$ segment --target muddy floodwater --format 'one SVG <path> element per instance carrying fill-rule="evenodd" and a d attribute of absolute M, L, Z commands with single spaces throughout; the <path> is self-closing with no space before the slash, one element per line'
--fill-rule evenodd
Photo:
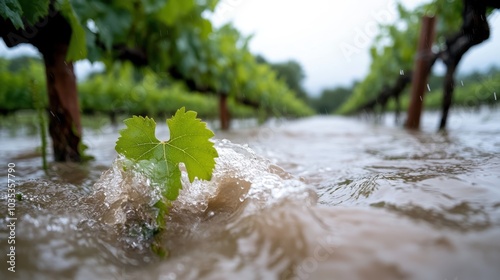
<path fill-rule="evenodd" d="M 407 131 L 393 124 L 393 115 L 386 115 L 378 121 L 330 116 L 270 122 L 260 126 L 240 122 L 240 127 L 229 132 L 216 131 L 215 145 L 219 154 L 212 181 L 190 181 L 184 173 L 182 191 L 167 217 L 167 230 L 161 236 L 161 244 L 168 249 L 168 257 L 162 259 L 151 251 L 151 239 L 141 231 L 150 217 L 155 197 L 147 179 L 122 168 L 123 160 L 118 158 L 113 148 L 120 128 L 107 125 L 85 129 L 85 141 L 96 160 L 84 165 L 51 164 L 49 175 L 44 175 L 38 150 L 40 140 L 27 129 L 2 127 L 0 131 L 2 168 L 0 232 L 1 264 L 0 279 L 423 279 L 461 280 L 470 279 L 500 279 L 500 109 L 452 111 L 448 132 L 436 132 L 439 114 L 425 113 L 421 132 Z M 9 163 L 15 163 L 16 193 L 20 194 L 12 216 L 8 216 L 7 173 Z M 11 246 L 8 240 L 15 240 L 15 272 L 10 272 Z M 162 139 L 169 137 L 166 125 L 160 125 L 157 134 Z M 10 239 L 13 220 L 15 237 Z"/>

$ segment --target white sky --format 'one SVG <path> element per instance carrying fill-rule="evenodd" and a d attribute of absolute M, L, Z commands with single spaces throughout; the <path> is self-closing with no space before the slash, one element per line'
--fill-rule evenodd
<path fill-rule="evenodd" d="M 368 50 L 373 38 L 376 34 L 376 25 L 381 22 L 394 21 L 397 15 L 394 0 L 351 0 L 345 1 L 317 0 L 221 0 L 213 18 L 216 25 L 231 21 L 244 35 L 255 34 L 250 44 L 250 49 L 255 53 L 259 53 L 272 62 L 294 59 L 300 62 L 306 73 L 305 87 L 313 95 L 319 94 L 322 88 L 344 85 L 351 85 L 354 79 L 362 79 L 368 72 L 370 61 Z M 490 25 L 492 32 L 490 39 L 483 44 L 470 50 L 461 62 L 459 70 L 486 69 L 493 64 L 500 65 L 500 17 L 498 11 L 491 19 Z M 419 0 L 401 0 L 405 6 L 412 8 L 420 4 L 430 2 Z M 350 45 L 358 53 L 350 53 L 340 48 Z"/>
<path fill-rule="evenodd" d="M 342 1 L 322 0 L 221 0 L 212 18 L 216 27 L 230 20 L 245 35 L 254 34 L 249 47 L 252 52 L 261 54 L 270 61 L 277 62 L 292 59 L 297 60 L 306 72 L 305 88 L 313 95 L 317 95 L 324 87 L 349 86 L 356 79 L 362 79 L 368 72 L 370 61 L 368 50 L 372 40 L 376 33 L 376 25 L 381 22 L 393 21 L 396 17 L 395 0 L 373 0 L 369 1 L 355 0 Z M 488 41 L 470 50 L 461 62 L 459 71 L 464 72 L 479 69 L 486 69 L 493 65 L 500 65 L 500 12 L 496 12 L 490 19 L 491 36 Z M 37 53 L 36 49 L 25 46 L 9 50 L 0 39 L 0 55 L 12 56 L 21 53 Z M 79 78 L 83 77 L 92 67 L 88 61 L 76 63 L 76 73 Z M 413 7 L 430 0 L 401 0 L 406 7 Z M 351 46 L 351 54 L 341 47 Z M 439 64 L 435 69 L 440 70 Z"/>

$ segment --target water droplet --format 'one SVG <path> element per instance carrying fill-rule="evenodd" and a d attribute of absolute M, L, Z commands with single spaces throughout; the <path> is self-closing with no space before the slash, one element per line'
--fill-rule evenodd
<path fill-rule="evenodd" d="M 209 217 L 213 217 L 215 215 L 214 211 L 209 211 L 208 214 Z"/>
<path fill-rule="evenodd" d="M 427 84 L 427 88 L 429 92 L 431 91 L 430 86 L 431 85 Z"/>
<path fill-rule="evenodd" d="M 404 70 L 401 69 L 400 71 L 400 75 L 404 75 Z"/>
<path fill-rule="evenodd" d="M 463 80 L 461 80 L 461 85 L 464 86 Z"/>
<path fill-rule="evenodd" d="M 494 92 L 494 98 L 496 102 L 497 99 L 496 92 Z"/>
<path fill-rule="evenodd" d="M 246 195 L 243 195 L 239 197 L 239 201 L 242 202 L 244 201 L 246 197 L 244 196 Z"/>
<path fill-rule="evenodd" d="M 422 95 L 421 97 L 420 95 L 420 100 L 423 101 Z"/>

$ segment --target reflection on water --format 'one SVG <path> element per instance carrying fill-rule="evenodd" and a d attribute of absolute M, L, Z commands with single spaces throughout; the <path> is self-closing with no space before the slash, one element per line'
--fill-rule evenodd
<path fill-rule="evenodd" d="M 451 127 L 447 132 L 434 132 L 437 114 L 425 114 L 422 132 L 411 132 L 392 126 L 390 116 L 381 124 L 375 125 L 351 118 L 317 117 L 288 122 L 276 121 L 259 128 L 246 128 L 230 132 L 216 132 L 218 139 L 216 145 L 220 155 L 212 181 L 208 182 L 182 180 L 184 188 L 168 216 L 167 229 L 160 237 L 170 256 L 162 260 L 151 252 L 147 229 L 153 223 L 155 194 L 148 185 L 147 179 L 120 168 L 120 160 L 115 161 L 114 143 L 119 129 L 108 125 L 86 131 L 87 141 L 97 161 L 81 166 L 52 164 L 50 175 L 46 177 L 40 168 L 41 162 L 34 148 L 39 145 L 36 138 L 2 132 L 1 156 L 7 162 L 16 162 L 16 174 L 22 179 L 17 188 L 23 199 L 17 202 L 16 253 L 16 274 L 9 273 L 4 266 L 0 273 L 1 279 L 233 279 L 237 277 L 244 279 L 496 279 L 500 273 L 500 140 L 499 110 L 483 110 L 476 114 L 463 111 L 452 114 Z M 0 222 L 1 249 L 7 251 L 7 221 L 4 217 Z M 167 128 L 160 125 L 158 135 L 167 135 Z M 5 185 L 0 202 L 6 206 Z M 1 254 L 0 259 L 5 265 L 7 254 Z"/>

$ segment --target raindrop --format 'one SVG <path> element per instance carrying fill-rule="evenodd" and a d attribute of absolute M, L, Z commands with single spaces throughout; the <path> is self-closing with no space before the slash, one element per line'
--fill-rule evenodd
<path fill-rule="evenodd" d="M 404 70 L 401 69 L 400 71 L 400 75 L 404 75 Z"/>
<path fill-rule="evenodd" d="M 429 92 L 431 91 L 430 86 L 431 85 L 427 84 L 427 88 Z"/>
<path fill-rule="evenodd" d="M 497 99 L 496 92 L 494 92 L 494 98 L 496 102 Z"/>
<path fill-rule="evenodd" d="M 422 95 L 421 97 L 420 95 L 420 100 L 423 101 Z"/>
<path fill-rule="evenodd" d="M 461 85 L 464 86 L 463 80 L 461 80 Z"/>

